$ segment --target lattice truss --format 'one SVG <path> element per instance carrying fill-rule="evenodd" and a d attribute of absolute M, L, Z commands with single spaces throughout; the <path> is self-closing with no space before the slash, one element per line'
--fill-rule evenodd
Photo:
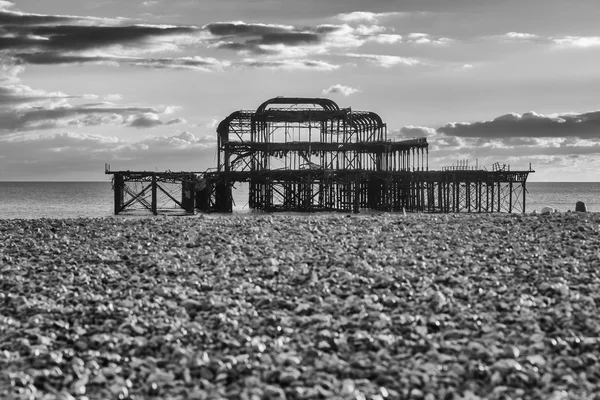
<path fill-rule="evenodd" d="M 147 210 L 152 211 L 152 182 L 140 182 L 134 181 L 132 182 L 127 182 L 124 187 L 124 201 L 130 210 Z M 171 210 L 181 210 L 181 200 L 177 198 L 181 196 L 181 183 L 161 182 L 157 186 L 157 193 L 156 206 L 158 210 L 166 211 Z"/>
<path fill-rule="evenodd" d="M 135 212 L 140 211 L 150 211 L 154 213 L 163 212 L 182 211 L 193 212 L 195 193 L 197 186 L 194 174 L 160 173 L 133 172 L 114 175 L 113 180 L 113 191 L 115 191 L 115 214 L 125 211 Z"/>

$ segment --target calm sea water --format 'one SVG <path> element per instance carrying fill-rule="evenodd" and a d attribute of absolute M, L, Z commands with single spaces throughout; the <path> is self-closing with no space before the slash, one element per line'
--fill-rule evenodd
<path fill-rule="evenodd" d="M 111 216 L 113 212 L 113 195 L 110 182 L 0 182 L 0 219 L 61 218 L 69 218 L 86 217 L 90 218 Z M 535 210 L 540 211 L 542 207 L 549 206 L 561 211 L 574 210 L 576 201 L 584 201 L 589 211 L 600 212 L 600 182 L 586 183 L 541 183 L 529 182 L 527 186 L 527 213 Z M 247 204 L 247 189 L 243 186 L 234 191 L 235 208 L 237 213 L 248 211 Z"/>

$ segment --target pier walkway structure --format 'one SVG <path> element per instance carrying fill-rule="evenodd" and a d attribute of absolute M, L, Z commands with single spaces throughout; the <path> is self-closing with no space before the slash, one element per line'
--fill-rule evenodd
<path fill-rule="evenodd" d="M 217 168 L 203 173 L 183 173 L 174 179 L 181 181 L 181 197 L 170 195 L 186 212 L 193 213 L 194 209 L 206 212 L 233 212 L 232 187 L 242 182 L 248 185 L 248 207 L 268 212 L 285 211 L 308 212 L 325 211 L 358 212 L 364 210 L 444 213 L 467 212 L 526 212 L 526 181 L 532 170 L 512 171 L 506 166 L 495 165 L 491 171 L 460 165 L 430 171 L 428 141 L 424 138 L 393 140 L 388 138 L 387 126 L 378 115 L 372 112 L 341 108 L 332 100 L 320 98 L 294 98 L 278 97 L 266 101 L 254 111 L 235 111 L 217 126 Z M 152 180 L 171 179 L 158 173 L 147 172 L 148 176 L 121 171 L 112 172 L 115 191 L 115 212 L 127 209 L 128 203 L 144 197 L 129 188 L 128 182 L 147 180 L 145 206 L 156 213 L 155 196 L 161 189 L 152 189 Z"/>

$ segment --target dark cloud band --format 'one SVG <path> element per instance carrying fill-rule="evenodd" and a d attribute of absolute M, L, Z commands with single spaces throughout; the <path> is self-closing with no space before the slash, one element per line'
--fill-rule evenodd
<path fill-rule="evenodd" d="M 493 119 L 495 120 L 470 123 L 450 123 L 436 130 L 449 136 L 468 137 L 500 138 L 515 137 L 576 137 L 584 139 L 589 138 L 600 138 L 600 110 L 586 113 L 551 116 L 533 113 L 517 114 L 507 114 Z"/>

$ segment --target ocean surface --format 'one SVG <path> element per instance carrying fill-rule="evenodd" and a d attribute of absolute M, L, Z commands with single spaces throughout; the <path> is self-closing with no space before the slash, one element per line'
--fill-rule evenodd
<path fill-rule="evenodd" d="M 76 218 L 81 217 L 92 218 L 113 216 L 113 193 L 111 187 L 111 182 L 0 182 L 0 219 L 63 218 Z M 542 207 L 549 206 L 564 212 L 575 209 L 575 202 L 584 201 L 589 211 L 600 212 L 600 182 L 582 183 L 560 182 L 527 182 L 526 210 L 528 213 L 534 210 L 540 211 Z M 243 213 L 249 211 L 247 204 L 247 189 L 243 187 L 234 190 L 235 212 Z M 138 215 L 149 215 L 144 211 L 140 211 Z"/>

